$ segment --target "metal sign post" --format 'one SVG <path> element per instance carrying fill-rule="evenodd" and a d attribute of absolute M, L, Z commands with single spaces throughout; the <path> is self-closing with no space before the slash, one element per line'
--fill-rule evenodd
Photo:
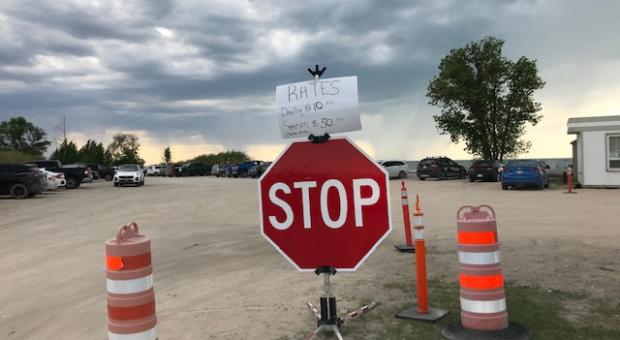
<path fill-rule="evenodd" d="M 336 269 L 333 267 L 325 266 L 319 268 L 314 272 L 318 275 L 323 274 L 324 278 L 324 292 L 320 299 L 320 312 L 318 312 L 312 303 L 308 302 L 307 304 L 310 310 L 315 316 L 317 320 L 317 327 L 306 339 L 308 340 L 313 338 L 322 331 L 333 332 L 339 340 L 344 340 L 338 328 L 343 324 L 344 320 L 337 316 L 336 298 L 333 296 L 331 283 L 330 280 L 330 276 L 336 274 Z"/>

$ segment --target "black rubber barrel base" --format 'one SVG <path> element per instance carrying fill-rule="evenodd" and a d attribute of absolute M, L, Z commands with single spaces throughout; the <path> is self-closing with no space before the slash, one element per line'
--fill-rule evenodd
<path fill-rule="evenodd" d="M 394 246 L 399 252 L 408 253 L 415 253 L 415 246 L 401 245 L 396 245 Z"/>
<path fill-rule="evenodd" d="M 429 311 L 426 313 L 421 313 L 417 311 L 417 307 L 413 306 L 397 314 L 396 317 L 400 318 L 409 319 L 419 320 L 423 321 L 434 322 L 442 318 L 450 312 L 439 308 L 429 307 Z"/>
<path fill-rule="evenodd" d="M 480 331 L 464 328 L 459 321 L 459 322 L 452 323 L 445 326 L 441 329 L 441 335 L 445 338 L 451 340 L 530 340 L 531 338 L 529 331 L 520 325 L 510 322 L 508 328 L 498 331 Z"/>

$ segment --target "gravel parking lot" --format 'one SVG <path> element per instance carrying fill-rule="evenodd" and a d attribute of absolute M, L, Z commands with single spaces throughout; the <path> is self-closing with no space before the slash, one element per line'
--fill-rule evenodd
<path fill-rule="evenodd" d="M 299 273 L 261 237 L 258 228 L 257 180 L 204 177 L 187 178 L 147 178 L 145 187 L 114 188 L 110 181 L 86 184 L 76 190 L 47 193 L 28 200 L 0 199 L 0 339 L 105 339 L 107 334 L 104 265 L 104 242 L 113 236 L 120 225 L 136 220 L 144 234 L 151 237 L 160 339 L 285 339 L 313 329 L 314 321 L 306 310 L 305 301 L 319 301 L 323 280 L 311 273 Z M 498 183 L 471 183 L 461 180 L 423 182 L 410 178 L 407 182 L 410 195 L 420 193 L 426 221 L 429 276 L 455 281 L 457 271 L 455 214 L 460 205 L 488 203 L 497 210 L 504 273 L 508 281 L 574 291 L 583 291 L 615 301 L 620 300 L 618 242 L 620 235 L 618 213 L 620 190 L 581 190 L 575 195 L 563 194 L 563 189 L 502 191 Z M 353 308 L 366 299 L 382 300 L 395 298 L 386 291 L 385 282 L 414 280 L 413 256 L 395 252 L 393 246 L 404 241 L 398 181 L 390 181 L 394 230 L 386 240 L 356 273 L 338 273 L 333 280 L 341 310 Z"/>

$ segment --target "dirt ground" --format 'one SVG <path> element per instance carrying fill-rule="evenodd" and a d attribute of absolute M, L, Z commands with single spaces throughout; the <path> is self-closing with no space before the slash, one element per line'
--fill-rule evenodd
<path fill-rule="evenodd" d="M 145 187 L 114 188 L 110 182 L 87 183 L 77 190 L 49 193 L 23 201 L 0 198 L 0 339 L 105 339 L 107 335 L 104 266 L 104 242 L 113 236 L 120 225 L 134 220 L 151 239 L 160 339 L 295 339 L 314 328 L 314 321 L 304 306 L 306 301 L 318 302 L 323 280 L 311 273 L 299 273 L 260 235 L 258 226 L 257 180 L 198 177 L 194 178 L 148 178 Z M 620 300 L 620 260 L 618 243 L 620 239 L 620 190 L 581 190 L 575 195 L 563 194 L 563 189 L 502 191 L 497 183 L 471 183 L 459 180 L 423 182 L 411 178 L 407 182 L 410 194 L 420 193 L 425 214 L 429 273 L 431 277 L 455 281 L 457 269 L 455 213 L 462 204 L 491 204 L 497 211 L 504 274 L 507 280 L 526 285 L 533 284 L 547 288 L 583 292 L 614 301 Z M 332 279 L 341 310 L 351 309 L 364 301 L 394 299 L 388 290 L 390 282 L 414 282 L 413 256 L 396 252 L 392 246 L 404 241 L 398 181 L 390 181 L 394 230 L 358 272 L 338 274 Z"/>

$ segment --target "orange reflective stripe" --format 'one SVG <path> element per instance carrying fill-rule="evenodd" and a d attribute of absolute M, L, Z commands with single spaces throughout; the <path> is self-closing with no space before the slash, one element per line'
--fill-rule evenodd
<path fill-rule="evenodd" d="M 122 259 L 122 257 L 118 256 L 106 256 L 106 263 L 107 269 L 115 271 L 117 271 L 123 268 L 124 266 Z"/>
<path fill-rule="evenodd" d="M 502 274 L 491 275 L 487 276 L 475 276 L 463 274 L 460 274 L 459 279 L 460 284 L 462 288 L 475 289 L 481 290 L 496 289 L 502 288 L 504 283 Z"/>
<path fill-rule="evenodd" d="M 492 244 L 497 243 L 496 234 L 494 231 L 478 232 L 474 232 L 458 231 L 458 243 L 463 244 Z"/>

